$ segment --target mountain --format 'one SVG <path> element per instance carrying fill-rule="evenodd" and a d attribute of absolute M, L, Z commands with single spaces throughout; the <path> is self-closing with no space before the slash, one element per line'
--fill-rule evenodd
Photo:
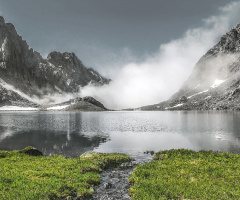
<path fill-rule="evenodd" d="M 212 110 L 240 110 L 240 99 L 239 101 L 240 93 L 240 23 L 227 33 L 221 37 L 220 41 L 201 58 L 195 66 L 190 76 L 177 93 L 174 94 L 171 98 L 164 102 L 158 104 L 142 107 L 141 110 Z"/>
<path fill-rule="evenodd" d="M 107 84 L 111 81 L 103 77 L 97 72 L 90 68 L 86 68 L 77 56 L 73 53 L 50 52 L 45 60 L 39 53 L 28 46 L 27 42 L 23 40 L 21 36 L 19 36 L 13 24 L 5 22 L 4 18 L 0 16 L 0 89 L 6 91 L 6 93 L 0 93 L 0 106 L 5 105 L 5 101 L 12 105 L 16 100 L 31 103 L 30 101 L 31 97 L 36 96 L 40 98 L 46 95 L 57 93 L 74 93 L 79 91 L 83 87 L 89 84 L 100 85 Z M 12 92 L 13 96 L 6 95 L 8 91 Z"/>

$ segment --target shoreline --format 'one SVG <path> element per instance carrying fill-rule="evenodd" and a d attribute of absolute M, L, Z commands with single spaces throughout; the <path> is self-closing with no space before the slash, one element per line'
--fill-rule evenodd
<path fill-rule="evenodd" d="M 0 178 L 2 189 L 0 196 L 3 199 L 29 198 L 27 199 L 49 199 L 80 200 L 95 199 L 93 200 L 116 199 L 128 200 L 133 199 L 183 199 L 208 199 L 211 195 L 211 199 L 239 199 L 240 195 L 240 177 L 239 173 L 240 159 L 240 154 L 215 151 L 197 151 L 182 149 L 174 149 L 162 151 L 155 153 L 153 159 L 149 162 L 139 162 L 124 154 L 114 153 L 109 153 L 87 152 L 76 158 L 66 158 L 58 155 L 48 156 L 43 156 L 43 153 L 33 147 L 28 147 L 20 151 L 0 151 L 0 167 L 2 172 Z M 11 187 L 13 183 L 18 185 L 18 188 Z M 149 151 L 145 155 L 152 154 L 155 152 Z"/>

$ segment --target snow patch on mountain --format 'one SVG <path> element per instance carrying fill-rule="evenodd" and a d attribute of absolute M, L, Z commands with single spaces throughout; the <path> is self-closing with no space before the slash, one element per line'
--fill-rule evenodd
<path fill-rule="evenodd" d="M 7 41 L 7 37 L 5 37 L 4 41 L 1 46 L 0 51 L 3 52 L 3 59 L 5 59 L 5 53 Z"/>
<path fill-rule="evenodd" d="M 208 92 L 210 90 L 205 90 L 203 91 L 202 91 L 193 95 L 192 95 L 186 98 L 189 99 L 197 95 Z"/>
<path fill-rule="evenodd" d="M 35 102 L 33 99 L 24 93 L 18 90 L 13 86 L 7 83 L 0 78 L 0 85 L 4 88 L 8 90 L 10 90 L 18 94 L 24 98 L 32 102 Z"/>
<path fill-rule="evenodd" d="M 165 110 L 173 108 L 179 107 L 183 105 L 183 103 L 179 104 L 178 104 L 174 106 L 170 107 L 166 107 Z"/>
<path fill-rule="evenodd" d="M 0 106 L 0 111 L 38 111 L 39 109 L 40 108 L 26 107 L 12 106 L 2 106 L 1 108 Z"/>
<path fill-rule="evenodd" d="M 215 88 L 222 84 L 222 83 L 226 81 L 227 80 L 222 80 L 216 79 L 214 83 L 211 87 L 211 88 Z"/>
<path fill-rule="evenodd" d="M 47 108 L 47 110 L 62 110 L 70 106 L 71 105 L 63 105 L 61 106 L 55 106 Z"/>

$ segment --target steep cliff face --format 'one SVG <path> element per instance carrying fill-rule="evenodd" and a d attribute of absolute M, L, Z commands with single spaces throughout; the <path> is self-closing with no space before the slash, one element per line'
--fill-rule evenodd
<path fill-rule="evenodd" d="M 146 106 L 141 109 L 145 110 L 179 110 L 202 109 L 206 110 L 211 109 L 215 109 L 219 110 L 224 109 L 240 110 L 240 103 L 239 99 L 240 95 L 240 23 L 222 37 L 219 42 L 204 55 L 198 62 L 194 68 L 192 73 L 188 79 L 177 93 L 173 95 L 170 99 L 162 103 L 150 106 Z"/>
<path fill-rule="evenodd" d="M 92 69 L 86 68 L 74 53 L 67 53 L 51 52 L 45 60 L 40 54 L 29 47 L 26 41 L 23 40 L 21 36 L 19 36 L 14 26 L 10 23 L 5 23 L 4 17 L 0 17 L 0 79 L 10 85 L 15 89 L 24 93 L 30 97 L 34 95 L 40 98 L 44 95 L 58 92 L 59 93 L 67 93 L 78 92 L 80 88 L 89 84 L 101 85 L 109 83 L 110 80 L 103 77 L 98 73 Z M 0 80 L 0 86 L 4 88 L 4 85 L 2 85 Z M 2 95 L 0 94 L 0 100 Z"/>
<path fill-rule="evenodd" d="M 97 85 L 101 85 L 109 83 L 109 80 L 104 78 L 99 74 L 92 69 L 90 69 L 86 68 L 74 53 L 66 53 L 52 52 L 48 55 L 47 60 L 47 64 L 45 68 L 48 68 L 48 70 L 51 70 L 47 72 L 48 76 L 48 79 L 54 81 L 54 85 L 55 85 L 61 90 L 67 92 L 76 92 L 80 89 L 78 88 L 85 86 L 90 83 L 93 84 Z M 52 66 L 50 67 L 50 69 L 48 65 Z"/>

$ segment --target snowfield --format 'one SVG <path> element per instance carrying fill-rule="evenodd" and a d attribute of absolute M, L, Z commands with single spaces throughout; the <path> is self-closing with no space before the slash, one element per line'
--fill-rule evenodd
<path fill-rule="evenodd" d="M 47 110 L 62 110 L 70 106 L 71 105 L 64 105 L 62 106 L 55 106 L 47 108 Z"/>
<path fill-rule="evenodd" d="M 214 83 L 211 87 L 211 88 L 215 88 L 222 84 L 222 83 L 226 81 L 227 80 L 222 80 L 216 79 Z"/>
<path fill-rule="evenodd" d="M 40 109 L 38 108 L 29 107 L 25 107 L 11 106 L 2 106 L 4 107 L 0 107 L 0 111 L 37 111 Z"/>
<path fill-rule="evenodd" d="M 167 107 L 164 109 L 176 108 L 174 107 L 179 107 L 185 104 L 182 103 L 180 104 L 178 104 L 172 107 Z"/>

